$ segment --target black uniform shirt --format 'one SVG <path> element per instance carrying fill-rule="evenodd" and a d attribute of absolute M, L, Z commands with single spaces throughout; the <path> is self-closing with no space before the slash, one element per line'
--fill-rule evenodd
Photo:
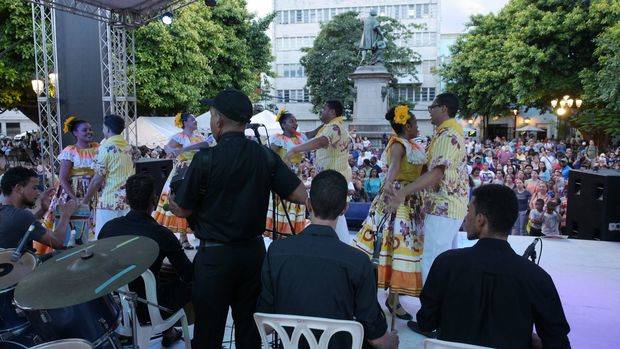
<path fill-rule="evenodd" d="M 570 329 L 564 314 L 561 302 L 551 277 L 540 267 L 515 253 L 507 241 L 489 238 L 481 239 L 472 247 L 447 251 L 438 256 L 432 266 L 420 296 L 421 308 L 417 314 L 418 325 L 423 330 L 428 331 L 439 328 L 439 339 L 498 348 L 531 348 L 533 324 L 545 348 L 570 348 L 568 334 Z"/>
<path fill-rule="evenodd" d="M 199 239 L 217 242 L 235 242 L 249 240 L 264 233 L 270 190 L 274 191 L 281 197 L 286 198 L 296 189 L 301 182 L 275 152 L 253 141 L 248 140 L 242 132 L 230 132 L 222 135 L 216 146 L 200 150 L 194 157 L 177 191 L 175 201 L 182 208 L 193 210 L 193 214 L 188 217 L 188 223 Z"/>
<path fill-rule="evenodd" d="M 361 323 L 364 328 L 365 339 L 377 339 L 387 331 L 387 323 L 383 312 L 377 300 L 377 284 L 374 270 L 369 258 L 362 252 L 340 241 L 332 228 L 320 225 L 310 225 L 301 233 L 283 240 L 274 241 L 270 246 L 264 261 L 262 271 L 262 288 L 257 307 L 257 311 L 261 312 L 318 317 L 346 320 L 355 320 Z M 337 335 L 330 342 L 330 348 L 341 348 L 350 347 L 350 336 Z"/>

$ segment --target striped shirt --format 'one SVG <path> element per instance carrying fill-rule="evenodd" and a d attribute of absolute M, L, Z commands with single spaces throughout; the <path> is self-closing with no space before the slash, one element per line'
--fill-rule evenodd
<path fill-rule="evenodd" d="M 334 170 L 342 174 L 348 182 L 352 182 L 352 173 L 348 162 L 349 154 L 348 149 L 350 142 L 349 134 L 344 125 L 344 121 L 343 117 L 336 117 L 320 129 L 316 137 L 318 138 L 323 136 L 327 138 L 329 143 L 327 147 L 316 150 L 316 162 L 317 172 L 329 169 Z"/>
<path fill-rule="evenodd" d="M 129 209 L 126 199 L 125 185 L 127 178 L 135 173 L 132 157 L 132 147 L 123 139 L 121 135 L 116 135 L 106 139 L 101 142 L 97 156 L 94 162 L 94 169 L 96 174 L 105 177 L 105 181 L 97 203 L 97 208 L 119 211 Z"/>
<path fill-rule="evenodd" d="M 438 166 L 445 166 L 444 176 L 440 183 L 435 187 L 427 190 L 426 195 L 428 204 L 427 213 L 433 215 L 457 219 L 463 219 L 467 213 L 468 195 L 469 187 L 467 167 L 467 159 L 462 128 L 454 118 L 450 118 L 438 126 L 432 139 L 429 146 L 428 157 L 428 169 L 429 171 Z"/>

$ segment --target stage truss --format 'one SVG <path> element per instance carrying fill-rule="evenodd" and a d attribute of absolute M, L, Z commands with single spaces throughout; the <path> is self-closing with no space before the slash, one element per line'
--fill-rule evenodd
<path fill-rule="evenodd" d="M 52 84 L 50 80 L 50 74 L 57 72 L 58 64 L 56 42 L 56 23 L 55 10 L 42 5 L 32 3 L 33 30 L 35 59 L 35 79 L 43 82 L 43 88 L 37 99 L 37 104 L 39 117 L 41 156 L 43 164 L 49 166 L 51 173 L 55 173 L 59 165 L 57 157 L 62 147 L 62 128 L 61 124 L 58 85 L 57 81 Z"/>
<path fill-rule="evenodd" d="M 57 157 L 62 147 L 62 123 L 60 109 L 58 83 L 50 84 L 50 73 L 58 74 L 58 65 L 56 43 L 56 10 L 71 13 L 99 21 L 99 35 L 102 85 L 102 105 L 104 115 L 116 114 L 124 118 L 126 124 L 125 139 L 131 143 L 137 144 L 137 103 L 135 83 L 135 49 L 133 29 L 157 18 L 165 11 L 173 11 L 191 4 L 197 0 L 166 0 L 137 2 L 135 7 L 129 8 L 112 7 L 127 4 L 122 2 L 95 0 L 28 0 L 32 5 L 33 31 L 35 55 L 35 78 L 43 82 L 42 92 L 37 99 L 38 106 L 42 162 L 50 167 L 51 173 L 56 173 L 59 166 Z"/>
<path fill-rule="evenodd" d="M 137 125 L 135 121 L 137 117 L 137 103 L 135 83 L 135 50 L 133 30 L 129 30 L 124 27 L 112 25 L 108 22 L 99 22 L 99 36 L 101 63 L 101 83 L 103 110 L 103 115 L 116 114 L 124 118 L 126 126 L 125 139 L 132 144 L 137 144 Z"/>

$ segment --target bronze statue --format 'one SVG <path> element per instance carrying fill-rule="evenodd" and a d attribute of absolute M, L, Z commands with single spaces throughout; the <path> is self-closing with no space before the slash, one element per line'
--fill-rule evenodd
<path fill-rule="evenodd" d="M 384 62 L 384 52 L 387 45 L 386 44 L 377 16 L 377 11 L 373 8 L 370 12 L 370 16 L 363 20 L 363 32 L 359 48 L 362 53 L 362 59 L 359 65 L 362 65 L 366 60 L 366 55 L 369 50 L 371 55 L 368 64 L 372 65 L 381 64 Z"/>

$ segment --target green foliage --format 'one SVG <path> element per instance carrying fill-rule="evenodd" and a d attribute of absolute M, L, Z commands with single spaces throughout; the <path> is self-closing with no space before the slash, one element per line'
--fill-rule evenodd
<path fill-rule="evenodd" d="M 620 22 L 620 2 L 616 0 L 511 0 L 499 13 L 472 17 L 468 33 L 460 37 L 452 48 L 451 62 L 441 68 L 440 73 L 447 82 L 447 89 L 458 94 L 462 102 L 464 115 L 478 114 L 488 116 L 507 114 L 512 103 L 548 111 L 550 101 L 564 95 L 581 96 L 584 101 L 583 109 L 573 118 L 576 125 L 593 127 L 611 134 L 617 131 L 617 118 L 610 117 L 619 112 L 618 103 L 618 59 L 619 55 L 617 34 L 610 28 Z M 610 128 L 615 122 L 616 128 Z"/>
<path fill-rule="evenodd" d="M 209 8 L 200 3 L 192 4 L 176 14 L 172 25 L 168 26 L 155 22 L 136 30 L 137 89 L 140 112 L 145 113 L 164 115 L 186 110 L 197 112 L 205 109 L 197 103 L 201 98 L 215 95 L 219 90 L 229 87 L 235 87 L 249 94 L 253 99 L 257 98 L 261 81 L 260 74 L 269 71 L 269 64 L 271 60 L 269 37 L 264 33 L 276 14 L 271 14 L 265 18 L 257 20 L 247 11 L 243 0 L 224 0 L 218 2 L 218 6 Z"/>
<path fill-rule="evenodd" d="M 276 14 L 259 19 L 247 12 L 245 0 L 221 0 L 216 7 L 209 8 L 200 3 L 195 3 L 175 13 L 174 21 L 171 26 L 166 26 L 157 20 L 135 31 L 137 97 L 140 115 L 169 115 L 186 110 L 197 112 L 205 109 L 197 103 L 201 98 L 214 95 L 223 88 L 236 87 L 249 94 L 251 98 L 258 99 L 261 73 L 269 73 L 271 58 L 270 38 L 264 33 Z M 36 100 L 30 84 L 34 71 L 34 53 L 32 33 L 31 5 L 24 1 L 0 0 L 0 110 L 18 108 L 30 116 L 29 110 L 36 114 Z"/>
<path fill-rule="evenodd" d="M 28 104 L 34 105 L 35 97 L 30 82 L 34 73 L 34 53 L 32 33 L 31 5 L 27 2 L 21 1 L 0 0 L 0 110 L 19 108 Z"/>
<path fill-rule="evenodd" d="M 314 42 L 313 47 L 302 50 L 307 54 L 300 60 L 308 77 L 306 83 L 311 95 L 311 102 L 316 113 L 322 107 L 325 101 L 335 99 L 342 101 L 345 109 L 352 110 L 354 98 L 352 91 L 353 86 L 348 76 L 354 72 L 360 62 L 361 58 L 358 48 L 363 29 L 362 23 L 355 12 L 347 12 L 336 16 L 331 21 L 321 25 L 321 30 Z M 416 65 L 420 63 L 419 55 L 415 53 L 408 47 L 399 47 L 396 43 L 411 37 L 412 27 L 407 27 L 392 18 L 380 17 L 381 26 L 387 45 L 385 56 L 385 67 L 392 73 L 416 75 Z"/>

